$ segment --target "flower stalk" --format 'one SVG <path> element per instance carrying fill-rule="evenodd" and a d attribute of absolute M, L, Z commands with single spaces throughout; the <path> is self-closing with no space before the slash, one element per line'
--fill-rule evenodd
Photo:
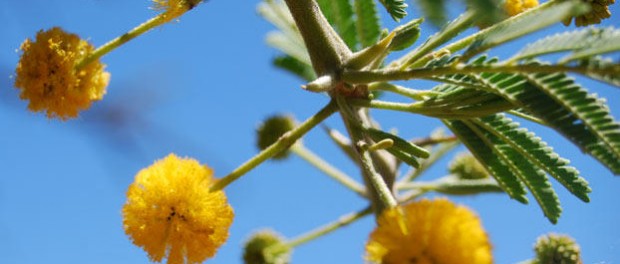
<path fill-rule="evenodd" d="M 129 41 L 153 28 L 161 25 L 166 22 L 166 16 L 164 12 L 150 19 L 131 30 L 120 36 L 112 40 L 97 48 L 80 62 L 76 65 L 76 69 L 80 69 L 86 65 L 96 60 Z"/>
<path fill-rule="evenodd" d="M 284 246 L 292 248 L 306 243 L 311 241 L 322 236 L 330 233 L 340 228 L 348 225 L 358 220 L 371 213 L 372 211 L 370 207 L 360 210 L 360 211 L 348 214 L 341 217 L 337 220 L 333 222 L 319 228 L 311 231 L 298 237 L 291 240 L 284 244 Z"/>
<path fill-rule="evenodd" d="M 334 113 L 337 109 L 336 104 L 332 101 L 314 115 L 295 128 L 284 135 L 277 141 L 269 147 L 265 149 L 235 169 L 231 173 L 220 179 L 210 187 L 210 191 L 217 191 L 222 189 L 265 161 L 277 154 L 293 145 L 294 143 L 309 131 Z"/>

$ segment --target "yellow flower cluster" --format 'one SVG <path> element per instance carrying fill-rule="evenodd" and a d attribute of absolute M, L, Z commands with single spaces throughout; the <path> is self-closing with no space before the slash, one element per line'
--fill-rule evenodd
<path fill-rule="evenodd" d="M 143 170 L 136 175 L 135 182 L 131 184 L 127 192 L 127 201 L 123 208 L 123 222 L 125 231 L 131 238 L 136 245 L 142 247 L 153 261 L 161 262 L 165 255 L 169 264 L 188 263 L 199 263 L 213 256 L 217 249 L 228 239 L 228 231 L 232 222 L 234 214 L 223 191 L 210 192 L 209 187 L 214 181 L 212 170 L 192 159 L 178 157 L 172 154 Z"/>
<path fill-rule="evenodd" d="M 180 16 L 186 12 L 192 9 L 203 0 L 153 0 L 154 5 L 154 9 L 159 10 L 164 10 L 165 22 L 168 22 Z"/>
<path fill-rule="evenodd" d="M 504 9 L 509 16 L 514 16 L 523 12 L 531 8 L 533 8 L 539 5 L 539 4 L 538 0 L 506 0 L 504 4 Z"/>
<path fill-rule="evenodd" d="M 378 219 L 378 226 L 371 234 L 366 247 L 367 259 L 375 263 L 390 264 L 410 263 L 427 264 L 461 264 L 465 263 L 472 264 L 485 264 L 492 263 L 491 245 L 478 217 L 466 207 L 456 205 L 446 199 L 424 200 L 419 201 L 389 210 L 384 211 Z"/>
<path fill-rule="evenodd" d="M 77 35 L 68 33 L 57 27 L 44 31 L 38 31 L 35 41 L 28 39 L 21 45 L 22 54 L 16 69 L 15 87 L 21 90 L 20 98 L 29 100 L 28 108 L 33 112 L 45 111 L 49 118 L 57 117 L 64 120 L 77 116 L 79 111 L 89 108 L 92 102 L 103 99 L 110 78 L 110 74 L 104 71 L 105 65 L 97 61 L 88 64 L 79 69 L 75 69 L 78 63 L 95 49 L 87 41 L 80 39 Z"/>

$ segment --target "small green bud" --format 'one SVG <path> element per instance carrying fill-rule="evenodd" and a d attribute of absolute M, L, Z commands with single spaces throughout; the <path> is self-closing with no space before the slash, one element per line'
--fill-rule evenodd
<path fill-rule="evenodd" d="M 244 263 L 249 264 L 286 264 L 290 262 L 290 248 L 285 245 L 283 237 L 271 230 L 262 230 L 252 235 L 245 243 L 243 257 Z"/>
<path fill-rule="evenodd" d="M 580 248 L 576 241 L 569 236 L 558 234 L 548 234 L 538 238 L 535 247 L 536 257 L 533 262 L 539 264 L 583 264 L 580 254 Z"/>
<path fill-rule="evenodd" d="M 449 165 L 449 172 L 455 175 L 461 179 L 465 179 L 469 180 L 476 179 L 482 179 L 486 178 L 490 175 L 481 163 L 469 152 L 463 152 L 456 155 Z"/>
<path fill-rule="evenodd" d="M 393 51 L 397 51 L 405 49 L 409 47 L 416 42 L 420 35 L 420 24 L 424 21 L 421 17 L 420 19 L 416 19 L 411 21 L 404 25 L 398 27 L 392 32 L 396 34 L 390 45 L 389 50 Z"/>
<path fill-rule="evenodd" d="M 287 132 L 295 128 L 295 122 L 293 117 L 284 115 L 275 115 L 268 118 L 258 127 L 257 132 L 257 144 L 259 149 L 263 150 L 270 146 L 274 143 L 283 135 Z M 277 159 L 283 159 L 288 157 L 289 152 L 286 150 L 279 153 L 272 158 Z"/>

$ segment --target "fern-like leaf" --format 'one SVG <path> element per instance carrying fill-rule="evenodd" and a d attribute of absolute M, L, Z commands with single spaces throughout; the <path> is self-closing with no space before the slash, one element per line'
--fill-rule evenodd
<path fill-rule="evenodd" d="M 374 0 L 355 0 L 354 4 L 356 16 L 357 18 L 356 23 L 357 35 L 360 43 L 363 48 L 370 46 L 374 44 L 378 41 L 381 31 L 381 26 L 379 17 L 376 6 Z"/>
<path fill-rule="evenodd" d="M 510 61 L 522 60 L 548 54 L 575 51 L 579 52 L 581 50 L 598 51 L 605 52 L 609 51 L 609 48 L 616 49 L 620 49 L 620 30 L 611 27 L 607 28 L 596 28 L 592 27 L 573 31 L 561 33 L 544 38 L 528 45 L 511 58 Z"/>
<path fill-rule="evenodd" d="M 443 121 L 478 160 L 482 164 L 486 167 L 504 191 L 513 199 L 525 204 L 528 202 L 525 189 L 519 180 L 508 165 L 495 154 L 492 148 L 485 144 L 478 134 L 469 127 L 465 122 L 456 120 L 443 120 Z"/>
<path fill-rule="evenodd" d="M 588 194 L 591 190 L 586 180 L 580 176 L 578 170 L 569 165 L 569 161 L 562 158 L 557 154 L 546 143 L 524 128 L 520 128 L 518 124 L 502 114 L 497 114 L 478 119 L 471 120 L 476 124 L 500 139 L 529 161 L 548 173 L 564 186 L 572 193 L 584 202 L 589 202 Z"/>
<path fill-rule="evenodd" d="M 355 50 L 357 49 L 357 32 L 355 26 L 354 15 L 353 8 L 349 0 L 331 0 L 327 1 L 323 0 L 318 2 L 319 6 L 328 20 L 333 26 L 350 49 Z"/>
<path fill-rule="evenodd" d="M 558 131 L 572 141 L 586 152 L 594 156 L 616 174 L 620 174 L 620 124 L 610 115 L 609 110 L 604 101 L 591 94 L 577 84 L 570 78 L 562 73 L 517 74 L 495 73 L 489 73 L 480 75 L 499 90 L 505 97 L 523 107 L 526 111 L 543 120 L 550 126 Z"/>
<path fill-rule="evenodd" d="M 288 9 L 288 8 L 284 2 L 280 0 L 274 1 L 268 1 L 262 2 L 257 5 L 257 12 L 264 18 L 279 29 L 281 31 L 292 41 L 303 45 L 303 40 Z"/>
<path fill-rule="evenodd" d="M 469 87 L 479 90 L 497 94 L 523 111 L 541 119 L 549 126 L 561 133 L 584 151 L 597 159 L 616 174 L 620 174 L 620 124 L 611 116 L 608 108 L 603 100 L 588 92 L 563 73 L 545 73 L 531 74 L 509 73 L 483 73 L 481 74 L 467 74 L 468 77 L 454 78 L 460 75 L 449 75 L 434 78 L 448 80 L 453 84 Z M 491 65 L 498 61 L 494 59 L 486 61 L 486 58 L 479 58 L 472 63 L 476 65 Z M 536 66 L 539 62 L 530 62 Z"/>
<path fill-rule="evenodd" d="M 502 144 L 497 141 L 493 144 L 492 148 L 496 150 L 496 154 L 510 166 L 512 170 L 517 176 L 527 187 L 531 192 L 545 215 L 552 223 L 556 223 L 562 211 L 559 199 L 556 193 L 553 189 L 544 171 L 538 168 L 528 160 L 522 156 L 512 148 L 506 144 Z"/>
<path fill-rule="evenodd" d="M 398 21 L 403 18 L 407 15 L 406 9 L 408 5 L 406 4 L 404 0 L 379 0 L 379 1 L 386 9 L 392 18 L 396 21 Z"/>

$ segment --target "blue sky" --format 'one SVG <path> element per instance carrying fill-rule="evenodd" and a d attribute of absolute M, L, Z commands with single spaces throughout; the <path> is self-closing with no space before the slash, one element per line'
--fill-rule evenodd
<path fill-rule="evenodd" d="M 106 97 L 76 119 L 63 122 L 26 111 L 26 102 L 18 100 L 10 77 L 18 60 L 17 48 L 25 38 L 32 37 L 38 30 L 58 26 L 100 45 L 156 14 L 147 8 L 150 1 L 92 0 L 0 0 L 0 112 L 0 263 L 149 263 L 146 254 L 130 242 L 123 232 L 120 211 L 125 199 L 124 193 L 137 171 L 172 152 L 193 157 L 213 168 L 218 176 L 223 176 L 256 153 L 254 131 L 261 120 L 274 113 L 290 113 L 302 120 L 312 115 L 329 100 L 326 96 L 302 91 L 299 80 L 272 67 L 269 61 L 279 53 L 264 44 L 264 35 L 274 28 L 256 15 L 255 7 L 258 1 L 211 1 L 196 8 L 176 22 L 151 31 L 102 58 L 112 76 Z M 529 126 L 581 171 L 593 188 L 590 204 L 584 204 L 554 183 L 565 210 L 557 225 L 548 222 L 536 204 L 521 205 L 500 194 L 484 195 L 454 199 L 477 211 L 491 237 L 496 263 L 514 263 L 532 257 L 531 246 L 539 235 L 549 232 L 569 233 L 581 244 L 585 263 L 620 263 L 620 212 L 616 203 L 620 180 L 550 129 Z M 295 156 L 283 162 L 267 162 L 227 188 L 227 194 L 236 214 L 228 241 L 208 263 L 241 263 L 241 243 L 255 230 L 269 226 L 288 237 L 293 237 L 365 206 L 365 202 Z M 296 249 L 293 255 L 293 263 L 360 263 L 366 238 L 373 225 L 371 217 Z M 422 137 L 441 124 L 433 119 L 375 110 L 374 115 L 386 128 L 395 127 L 406 137 Z M 320 128 L 304 137 L 305 145 L 359 180 L 358 171 L 329 141 Z M 620 99 L 617 88 L 586 80 L 579 81 L 587 87 L 607 99 L 612 113 L 620 117 Z M 421 178 L 426 181 L 443 175 L 450 155 Z M 530 37 L 490 53 L 506 58 L 508 52 L 520 48 Z M 326 125 L 341 128 L 340 121 L 336 116 L 327 120 Z M 564 28 L 559 25 L 535 36 L 543 36 Z M 618 27 L 616 18 L 604 23 Z M 616 3 L 611 10 L 619 15 L 620 9 Z M 425 26 L 425 36 L 434 29 Z M 429 83 L 421 83 L 419 88 L 429 88 Z"/>

